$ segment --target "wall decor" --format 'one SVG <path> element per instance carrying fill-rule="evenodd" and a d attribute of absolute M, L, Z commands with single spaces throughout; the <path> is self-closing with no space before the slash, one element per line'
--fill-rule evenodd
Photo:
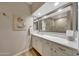
<path fill-rule="evenodd" d="M 17 31 L 25 31 L 26 30 L 25 26 L 26 27 L 25 23 L 25 19 L 24 19 L 20 17 L 14 17 L 13 22 L 13 29 Z"/>

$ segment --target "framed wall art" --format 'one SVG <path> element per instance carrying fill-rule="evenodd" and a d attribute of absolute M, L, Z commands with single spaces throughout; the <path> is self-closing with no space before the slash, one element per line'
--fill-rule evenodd
<path fill-rule="evenodd" d="M 24 19 L 21 17 L 14 17 L 13 20 L 13 30 L 18 31 L 25 31 L 26 29 L 25 19 Z"/>

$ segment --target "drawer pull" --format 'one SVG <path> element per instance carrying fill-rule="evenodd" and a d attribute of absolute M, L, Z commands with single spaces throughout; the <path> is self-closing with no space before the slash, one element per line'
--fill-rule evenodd
<path fill-rule="evenodd" d="M 53 50 L 53 48 L 50 49 Z"/>
<path fill-rule="evenodd" d="M 65 51 L 65 49 L 58 47 L 60 50 Z"/>
<path fill-rule="evenodd" d="M 79 55 L 79 53 L 76 54 Z"/>
<path fill-rule="evenodd" d="M 57 53 L 56 49 L 54 52 Z"/>
<path fill-rule="evenodd" d="M 50 44 L 48 41 L 47 44 Z"/>

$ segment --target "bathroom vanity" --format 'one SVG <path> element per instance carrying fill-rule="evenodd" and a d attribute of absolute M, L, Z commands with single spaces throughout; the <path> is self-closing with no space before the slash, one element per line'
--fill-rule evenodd
<path fill-rule="evenodd" d="M 77 13 L 78 9 L 77 11 L 77 4 L 75 3 L 69 3 L 60 7 L 55 10 L 54 10 L 43 16 L 38 18 L 34 19 L 33 25 L 34 25 L 33 27 L 35 32 L 31 33 L 32 37 L 31 35 L 32 39 L 32 47 L 36 49 L 41 55 L 46 56 L 69 56 L 78 55 L 78 37 L 76 32 L 78 32 L 78 26 L 77 19 L 78 21 L 77 16 L 78 16 Z M 69 29 L 72 33 L 68 32 Z M 73 41 L 70 41 L 71 39 Z M 67 36 L 66 34 L 67 32 Z M 70 40 L 68 40 L 69 38 Z"/>
<path fill-rule="evenodd" d="M 78 43 L 77 45 L 78 41 L 77 40 L 73 41 L 69 41 L 63 38 L 61 38 L 53 36 L 44 35 L 36 33 L 32 33 L 32 47 L 36 49 L 41 55 L 46 56 L 71 56 L 78 55 Z"/>

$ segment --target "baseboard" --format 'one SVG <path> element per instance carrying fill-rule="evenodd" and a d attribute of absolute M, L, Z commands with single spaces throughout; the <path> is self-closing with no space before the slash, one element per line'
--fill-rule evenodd
<path fill-rule="evenodd" d="M 14 56 L 18 56 L 25 52 L 30 50 L 31 48 L 27 49 L 25 49 L 13 55 Z"/>
<path fill-rule="evenodd" d="M 9 56 L 11 54 L 8 52 L 0 52 L 0 56 Z"/>

